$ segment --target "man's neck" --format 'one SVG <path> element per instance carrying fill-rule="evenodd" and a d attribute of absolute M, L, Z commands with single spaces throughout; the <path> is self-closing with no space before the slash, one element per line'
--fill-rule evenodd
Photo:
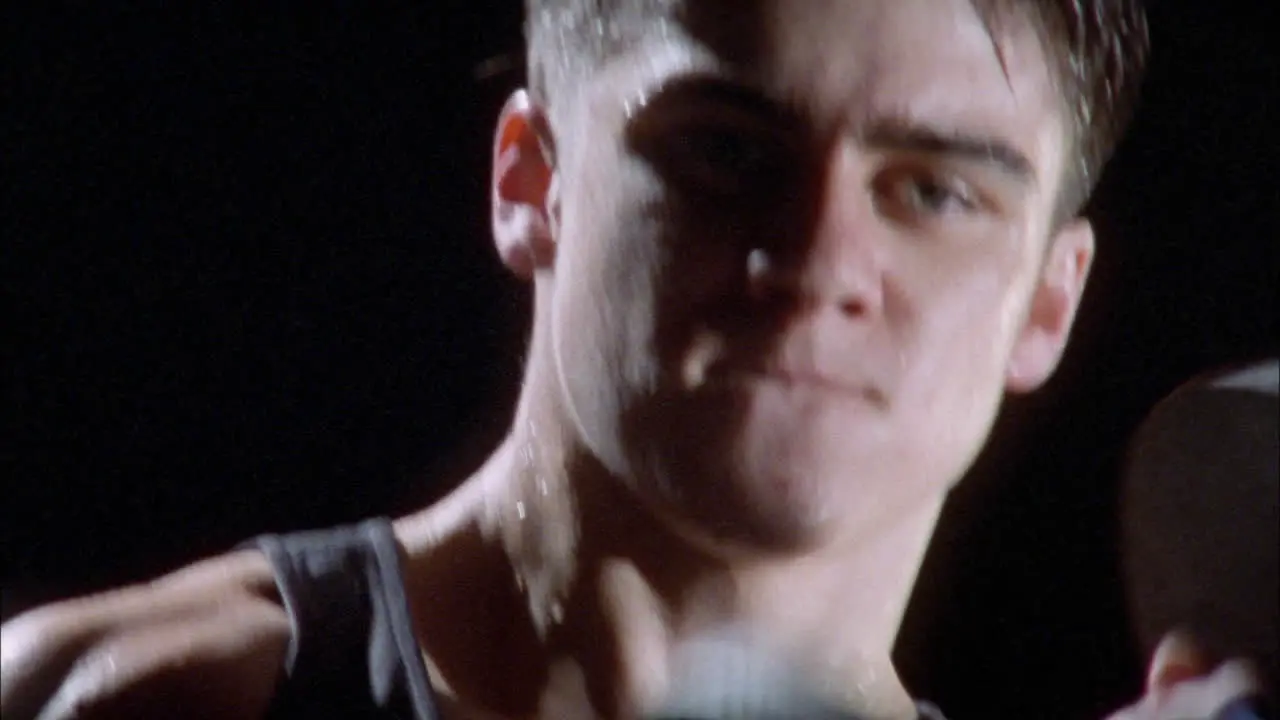
<path fill-rule="evenodd" d="M 868 717 L 909 717 L 910 702 L 889 660 L 893 641 L 943 498 L 938 497 L 897 515 L 893 525 L 869 531 L 856 541 L 795 558 L 713 553 L 682 536 L 570 443 L 566 429 L 522 412 L 513 432 L 485 466 L 444 502 L 397 525 L 408 554 L 408 581 L 425 649 L 441 683 L 464 705 L 475 705 L 503 716 L 566 715 L 561 703 L 589 703 L 599 715 L 625 716 L 664 705 L 673 689 L 671 674 L 708 638 L 736 637 L 743 647 L 767 648 L 781 666 L 791 666 L 834 700 Z"/>

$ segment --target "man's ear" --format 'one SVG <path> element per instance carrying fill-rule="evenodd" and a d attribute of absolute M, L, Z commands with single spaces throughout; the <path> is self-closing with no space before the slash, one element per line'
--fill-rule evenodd
<path fill-rule="evenodd" d="M 1086 219 L 1076 219 L 1069 223 L 1053 238 L 1035 286 L 1024 322 L 1015 341 L 1006 370 L 1006 387 L 1011 392 L 1020 393 L 1033 391 L 1044 383 L 1057 367 L 1071 330 L 1094 256 L 1094 234 L 1091 226 Z"/>
<path fill-rule="evenodd" d="M 538 269 L 549 267 L 554 259 L 555 203 L 557 194 L 554 163 L 551 157 L 550 138 L 545 117 L 523 89 L 513 93 L 502 109 L 495 132 L 491 193 L 493 234 L 498 252 L 505 265 L 519 277 L 529 279 Z"/>
<path fill-rule="evenodd" d="M 1167 634 L 1156 647 L 1147 670 L 1146 691 L 1151 692 L 1169 688 L 1179 683 L 1205 675 L 1212 669 L 1200 647 L 1190 635 L 1180 631 L 1174 631 Z"/>

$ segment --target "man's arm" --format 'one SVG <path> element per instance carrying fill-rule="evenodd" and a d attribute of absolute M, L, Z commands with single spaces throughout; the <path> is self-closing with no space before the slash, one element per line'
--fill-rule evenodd
<path fill-rule="evenodd" d="M 204 561 L 155 581 L 89 597 L 57 603 L 22 614 L 0 628 L 0 714 L 7 720 L 74 718 L 259 718 L 264 714 L 274 692 L 290 636 L 289 620 L 278 600 L 268 563 L 258 551 L 244 551 Z"/>

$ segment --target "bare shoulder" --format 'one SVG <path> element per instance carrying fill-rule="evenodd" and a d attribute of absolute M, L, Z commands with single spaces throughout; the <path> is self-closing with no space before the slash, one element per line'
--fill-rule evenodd
<path fill-rule="evenodd" d="M 153 581 L 38 608 L 13 619 L 0 628 L 0 708 L 5 719 L 76 717 L 202 717 L 235 718 L 261 717 L 271 699 L 290 636 L 289 620 L 277 597 L 268 561 L 257 551 L 242 551 L 202 561 Z"/>

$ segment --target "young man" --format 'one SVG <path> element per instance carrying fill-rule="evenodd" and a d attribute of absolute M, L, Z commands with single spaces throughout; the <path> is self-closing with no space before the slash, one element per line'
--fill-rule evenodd
<path fill-rule="evenodd" d="M 480 470 L 443 503 L 400 521 L 261 542 L 152 583 L 37 610 L 4 628 L 4 717 L 259 717 L 269 710 L 341 718 L 384 710 L 388 717 L 503 718 L 633 717 L 669 712 L 708 687 L 701 673 L 725 673 L 717 647 L 750 648 L 805 679 L 805 690 L 855 718 L 910 718 L 920 711 L 896 678 L 889 649 L 944 497 L 981 447 L 1005 391 L 1031 391 L 1051 374 L 1067 339 L 1095 249 L 1090 224 L 1075 216 L 1128 117 L 1147 47 L 1143 15 L 1131 0 L 1008 2 L 972 0 L 541 0 L 529 7 L 530 90 L 513 95 L 498 121 L 494 153 L 493 226 L 499 253 L 509 268 L 532 282 L 536 310 L 525 385 L 509 436 Z"/>

